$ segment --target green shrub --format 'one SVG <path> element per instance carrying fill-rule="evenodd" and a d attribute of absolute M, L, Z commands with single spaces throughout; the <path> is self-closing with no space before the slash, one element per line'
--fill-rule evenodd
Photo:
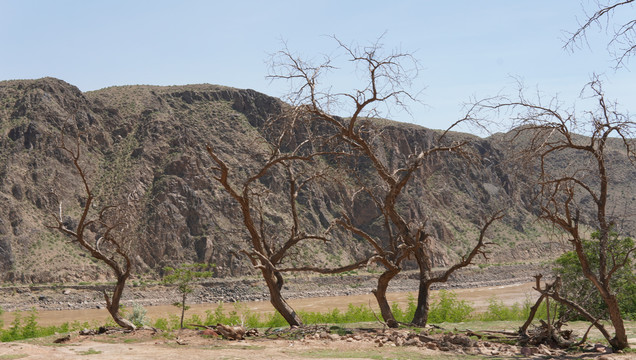
<path fill-rule="evenodd" d="M 169 327 L 168 320 L 164 318 L 159 318 L 157 319 L 156 319 L 153 325 L 153 327 L 164 331 L 169 330 Z"/>
<path fill-rule="evenodd" d="M 346 322 L 358 322 L 375 321 L 376 317 L 372 310 L 369 306 L 365 305 L 353 306 L 355 305 L 349 303 L 347 311 L 345 314 L 345 318 Z"/>
<path fill-rule="evenodd" d="M 14 313 L 15 318 L 13 320 L 9 329 L 5 330 L 0 329 L 0 342 L 7 342 L 31 338 L 47 336 L 57 333 L 61 333 L 68 332 L 68 325 L 67 323 L 60 326 L 56 326 L 42 327 L 37 324 L 37 310 L 32 309 L 26 318 L 22 318 L 22 313 L 18 311 Z"/>
<path fill-rule="evenodd" d="M 624 265 L 616 270 L 610 282 L 612 291 L 616 293 L 621 312 L 624 318 L 632 318 L 636 312 L 636 275 L 634 267 L 634 253 L 628 253 L 635 247 L 633 239 L 628 237 L 622 238 L 615 232 L 610 232 L 608 246 L 607 266 L 609 270 L 624 261 Z M 558 258 L 555 262 L 554 272 L 562 277 L 561 295 L 566 298 L 575 300 L 595 317 L 607 318 L 606 305 L 594 285 L 582 273 L 582 269 L 577 254 L 573 251 L 569 251 Z M 583 240 L 583 251 L 587 258 L 592 271 L 598 273 L 599 265 L 599 232 L 594 232 L 591 236 L 591 240 Z M 568 308 L 561 307 L 560 310 L 567 319 L 576 320 L 583 319 L 579 314 Z M 581 298 L 581 294 L 588 295 Z"/>
<path fill-rule="evenodd" d="M 26 322 L 20 330 L 21 336 L 22 339 L 33 338 L 38 336 L 37 312 L 37 311 L 34 307 L 29 313 L 28 317 L 26 318 Z"/>
<path fill-rule="evenodd" d="M 244 325 L 250 328 L 261 327 L 261 320 L 259 314 L 248 313 L 246 316 Z"/>
<path fill-rule="evenodd" d="M 407 296 L 408 303 L 407 306 L 407 315 L 408 319 L 413 319 L 414 316 L 416 311 L 417 305 L 417 300 L 411 292 Z"/>
<path fill-rule="evenodd" d="M 264 327 L 272 328 L 277 327 L 284 327 L 288 325 L 287 321 L 285 320 L 279 312 L 275 312 L 270 318 L 264 325 L 266 325 Z"/>
<path fill-rule="evenodd" d="M 169 323 L 168 329 L 177 329 L 181 328 L 181 320 L 177 315 L 171 314 L 170 314 L 168 318 L 168 325 Z"/>
<path fill-rule="evenodd" d="M 508 307 L 504 305 L 503 301 L 497 299 L 494 297 L 489 299 L 489 304 L 486 313 L 482 314 L 482 319 L 486 321 L 499 321 L 520 320 L 523 316 L 523 310 L 518 303 L 514 303 L 512 306 Z"/>
<path fill-rule="evenodd" d="M 401 308 L 400 308 L 399 304 L 395 303 L 394 302 L 391 306 L 391 310 L 395 319 L 398 321 L 405 321 L 405 315 Z"/>
<path fill-rule="evenodd" d="M 526 320 L 530 314 L 531 308 L 535 304 L 536 300 L 532 301 L 529 297 L 524 301 L 523 308 L 523 317 L 519 320 Z M 544 300 L 540 305 L 535 314 L 534 319 L 540 319 L 547 320 L 547 304 Z M 555 310 L 557 312 L 556 305 L 553 301 L 551 304 L 551 316 L 553 316 Z"/>
<path fill-rule="evenodd" d="M 215 325 L 218 323 L 224 323 L 225 317 L 223 312 L 224 308 L 223 302 L 220 301 L 214 311 L 208 310 L 206 312 L 206 318 L 204 322 L 205 325 Z"/>
<path fill-rule="evenodd" d="M 203 324 L 210 325 L 216 325 L 217 323 L 221 323 L 227 325 L 236 325 L 241 324 L 243 319 L 239 313 L 241 310 L 248 315 L 250 312 L 245 306 L 240 303 L 234 303 L 234 310 L 229 311 L 226 316 L 224 309 L 225 309 L 223 302 L 219 302 L 217 307 L 212 313 L 210 310 L 206 311 L 206 318 Z"/>
<path fill-rule="evenodd" d="M 127 319 L 131 321 L 135 326 L 140 327 L 145 325 L 149 322 L 148 321 L 146 317 L 147 313 L 147 311 L 142 305 L 135 303 L 134 303 L 132 307 L 132 311 L 131 312 L 127 317 Z"/>
<path fill-rule="evenodd" d="M 59 326 L 60 333 L 65 333 L 70 332 L 69 325 L 69 324 L 70 323 L 66 322 Z"/>
<path fill-rule="evenodd" d="M 433 323 L 450 322 L 462 322 L 468 320 L 474 309 L 466 300 L 457 300 L 457 294 L 442 289 L 439 293 L 439 300 L 430 306 L 428 320 Z"/>
<path fill-rule="evenodd" d="M 188 324 L 201 324 L 203 323 L 201 318 L 200 316 L 196 314 L 192 314 L 190 317 L 185 320 L 185 326 L 189 328 Z"/>
<path fill-rule="evenodd" d="M 356 306 L 350 303 L 345 313 L 338 309 L 330 310 L 326 312 L 307 312 L 299 311 L 299 314 L 306 324 L 335 324 L 374 321 L 377 320 L 371 309 L 366 305 L 362 305 Z"/>
<path fill-rule="evenodd" d="M 1 338 L 2 342 L 14 341 L 20 339 L 21 315 L 21 311 L 15 311 L 14 314 L 14 319 L 11 324 L 11 327 L 7 331 L 3 331 Z"/>

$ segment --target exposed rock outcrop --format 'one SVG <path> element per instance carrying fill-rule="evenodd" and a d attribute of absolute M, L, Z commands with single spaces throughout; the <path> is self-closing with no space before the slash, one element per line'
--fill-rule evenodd
<path fill-rule="evenodd" d="M 45 79 L 0 82 L 0 253 L 0 281 L 35 282 L 68 282 L 106 279 L 107 273 L 76 246 L 46 227 L 58 212 L 60 201 L 66 214 L 75 214 L 84 201 L 81 185 L 66 155 L 56 148 L 56 141 L 62 132 L 71 137 L 80 135 L 84 164 L 98 195 L 131 194 L 143 208 L 140 217 L 141 229 L 135 242 L 137 274 L 155 277 L 164 266 L 197 261 L 217 264 L 216 276 L 236 276 L 253 272 L 249 263 L 238 255 L 246 237 L 238 220 L 236 204 L 209 178 L 206 168 L 209 160 L 204 150 L 208 143 L 220 153 L 231 154 L 230 164 L 247 170 L 254 167 L 253 159 L 262 145 L 263 127 L 268 118 L 281 112 L 284 104 L 279 100 L 251 90 L 241 90 L 215 85 L 113 87 L 86 93 L 61 80 Z M 400 204 L 413 218 L 427 219 L 434 239 L 436 266 L 443 266 L 464 252 L 476 238 L 477 227 L 484 217 L 500 209 L 508 210 L 507 219 L 494 227 L 492 240 L 501 246 L 492 249 L 491 262 L 504 262 L 552 255 L 562 249 L 542 237 L 542 229 L 534 221 L 531 197 L 523 180 L 512 176 L 505 164 L 506 154 L 499 135 L 484 139 L 454 132 L 450 137 L 469 140 L 473 149 L 481 155 L 480 163 L 472 167 L 456 157 L 442 157 L 426 163 L 406 190 Z M 382 231 L 378 211 L 363 197 L 352 206 L 344 205 L 346 195 L 340 187 L 324 185 L 312 186 L 310 195 L 298 199 L 310 230 L 323 229 L 343 210 L 352 213 L 355 223 L 370 232 Z M 395 163 L 414 150 L 428 147 L 438 132 L 417 126 L 384 121 L 375 125 L 382 127 L 382 138 L 378 139 L 383 161 Z M 336 263 L 360 256 L 369 250 L 361 244 L 352 245 L 344 237 L 336 239 L 328 249 L 317 247 L 310 252 L 318 261 Z M 634 171 L 621 178 L 616 194 L 633 191 Z M 286 214 L 277 214 L 281 221 L 286 221 Z M 360 173 L 366 172 L 362 163 Z"/>

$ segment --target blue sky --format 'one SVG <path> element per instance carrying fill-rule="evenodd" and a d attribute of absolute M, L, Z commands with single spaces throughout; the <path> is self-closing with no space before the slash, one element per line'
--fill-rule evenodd
<path fill-rule="evenodd" d="M 415 84 L 415 88 L 425 88 L 420 97 L 425 105 L 413 104 L 411 114 L 401 112 L 391 113 L 393 119 L 433 128 L 445 128 L 463 115 L 462 105 L 472 99 L 514 90 L 514 78 L 521 78 L 528 87 L 537 88 L 548 96 L 558 94 L 563 101 L 573 103 L 592 73 L 604 74 L 607 97 L 618 100 L 631 113 L 636 113 L 635 74 L 627 69 L 612 70 L 613 63 L 604 46 L 609 38 L 607 32 L 594 30 L 589 38 L 590 46 L 571 52 L 563 50 L 564 31 L 573 31 L 584 16 L 583 8 L 593 9 L 595 2 L 587 0 L 549 1 L 545 0 L 523 1 L 498 0 L 416 1 L 251 1 L 75 0 L 0 0 L 0 80 L 37 78 L 47 76 L 60 78 L 86 91 L 117 85 L 149 84 L 172 85 L 207 83 L 254 89 L 273 96 L 283 96 L 288 87 L 282 83 L 272 83 L 266 79 L 268 54 L 281 49 L 281 40 L 285 40 L 291 50 L 309 58 L 332 51 L 336 44 L 325 35 L 336 35 L 345 42 L 369 43 L 386 31 L 383 43 L 387 49 L 397 48 L 414 53 L 423 69 Z M 344 88 L 355 88 L 355 78 L 344 76 L 337 79 Z"/>

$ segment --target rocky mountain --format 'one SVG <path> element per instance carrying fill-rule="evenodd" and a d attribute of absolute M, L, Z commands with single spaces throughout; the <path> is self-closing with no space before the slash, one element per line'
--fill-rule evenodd
<path fill-rule="evenodd" d="M 136 276 L 156 277 L 164 266 L 188 262 L 216 263 L 216 276 L 238 276 L 254 272 L 249 262 L 238 254 L 245 244 L 246 235 L 242 229 L 237 206 L 211 178 L 208 169 L 211 161 L 204 147 L 209 144 L 233 166 L 246 173 L 253 169 L 255 159 L 265 150 L 263 126 L 270 117 L 279 114 L 285 106 L 281 101 L 258 92 L 211 85 L 113 87 L 85 93 L 59 79 L 0 81 L 0 281 L 34 283 L 72 282 L 105 280 L 109 275 L 75 244 L 46 226 L 55 224 L 54 216 L 62 210 L 69 218 L 77 217 L 85 199 L 81 182 L 68 157 L 56 146 L 63 133 L 67 139 L 79 137 L 83 165 L 87 170 L 89 181 L 101 200 L 133 196 L 141 209 L 138 216 L 139 228 L 134 243 Z M 399 205 L 413 218 L 427 219 L 435 245 L 435 264 L 443 267 L 469 248 L 484 217 L 501 209 L 507 210 L 507 218 L 494 226 L 489 238 L 498 245 L 491 248 L 490 262 L 520 262 L 552 257 L 568 245 L 547 235 L 544 224 L 536 222 L 530 186 L 524 178 L 513 176 L 502 133 L 485 139 L 466 134 L 452 133 L 451 138 L 468 140 L 472 149 L 481 155 L 477 164 L 469 165 L 459 158 L 441 157 L 427 163 L 409 185 Z M 358 225 L 370 232 L 381 231 L 377 210 L 363 199 L 349 205 L 343 187 L 323 183 L 311 187 L 310 193 L 298 199 L 307 229 L 319 232 L 344 210 Z M 390 163 L 416 149 L 428 147 L 438 132 L 413 125 L 377 120 L 374 125 L 382 129 L 383 158 Z M 318 245 L 296 255 L 298 261 L 318 261 L 333 265 L 345 263 L 370 251 L 363 244 L 352 242 L 345 235 L 338 235 L 330 246 Z M 622 170 L 613 190 L 619 207 L 633 206 L 635 172 L 618 153 L 615 162 Z M 288 214 L 272 212 L 272 222 L 288 222 Z"/>

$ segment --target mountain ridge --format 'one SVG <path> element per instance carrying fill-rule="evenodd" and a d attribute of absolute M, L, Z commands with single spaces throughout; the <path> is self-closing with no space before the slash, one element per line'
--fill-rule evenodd
<path fill-rule="evenodd" d="M 237 207 L 209 177 L 204 170 L 209 161 L 204 146 L 211 143 L 234 166 L 241 166 L 246 172 L 253 168 L 253 160 L 263 148 L 263 127 L 271 116 L 279 115 L 286 105 L 280 100 L 254 91 L 207 84 L 171 86 L 136 85 L 111 87 L 83 93 L 76 87 L 55 78 L 0 81 L 1 166 L 0 209 L 0 280 L 8 282 L 42 283 L 104 280 L 108 278 L 101 267 L 73 244 L 46 227 L 61 202 L 70 215 L 82 204 L 82 189 L 68 159 L 55 146 L 62 131 L 69 136 L 80 136 L 85 163 L 100 194 L 135 194 L 142 203 L 144 232 L 136 244 L 135 261 L 137 276 L 156 278 L 164 266 L 187 262 L 207 262 L 217 264 L 216 276 L 239 276 L 253 272 L 248 261 L 238 256 L 245 236 L 236 215 Z M 483 217 L 501 208 L 508 208 L 508 218 L 494 228 L 492 240 L 500 245 L 492 249 L 491 262 L 513 262 L 554 256 L 567 247 L 564 243 L 546 237 L 544 226 L 536 222 L 527 184 L 522 183 L 506 170 L 504 148 L 500 133 L 483 139 L 471 134 L 449 133 L 450 138 L 471 138 L 471 145 L 482 157 L 478 166 L 468 168 L 458 160 L 446 159 L 444 163 L 428 163 L 406 191 L 400 203 L 416 218 L 428 218 L 435 243 L 434 262 L 442 267 L 461 255 L 470 244 Z M 346 195 L 340 188 L 320 185 L 312 188 L 311 195 L 299 200 L 306 210 L 303 217 L 311 230 L 319 230 L 344 211 L 356 214 L 356 221 L 368 231 L 378 231 L 377 212 L 365 203 L 344 204 Z M 391 162 L 432 142 L 437 130 L 390 121 L 376 121 L 383 131 L 382 157 Z M 329 249 L 318 246 L 310 249 L 322 264 L 341 264 L 369 252 L 362 244 L 352 244 L 341 235 Z M 631 186 L 628 173 L 624 178 L 623 193 Z M 285 213 L 274 213 L 282 222 L 287 221 Z M 299 258 L 307 260 L 308 254 L 298 254 Z"/>

